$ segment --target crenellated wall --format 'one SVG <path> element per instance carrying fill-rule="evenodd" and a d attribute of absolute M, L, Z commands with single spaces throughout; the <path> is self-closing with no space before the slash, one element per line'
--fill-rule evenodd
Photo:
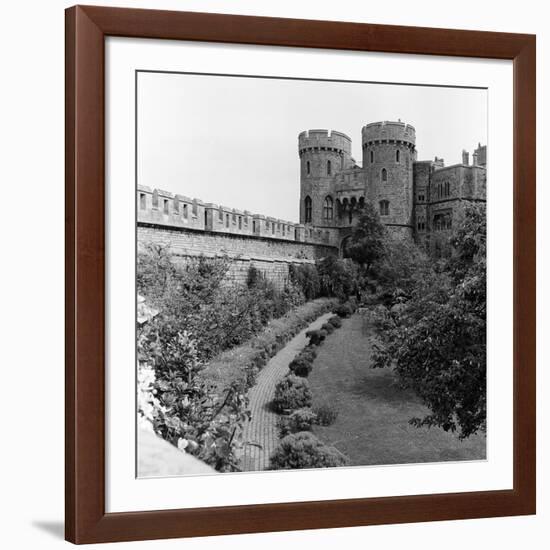
<path fill-rule="evenodd" d="M 288 280 L 290 264 L 312 263 L 317 259 L 330 255 L 338 255 L 338 249 L 329 243 L 329 236 L 325 231 L 315 228 L 306 228 L 299 224 L 208 203 L 156 189 L 140 186 L 137 191 L 138 248 L 151 244 L 160 244 L 168 247 L 176 260 L 182 262 L 191 261 L 201 256 L 212 258 L 228 257 L 232 262 L 228 275 L 228 282 L 234 284 L 245 284 L 250 266 L 256 267 L 281 290 Z"/>

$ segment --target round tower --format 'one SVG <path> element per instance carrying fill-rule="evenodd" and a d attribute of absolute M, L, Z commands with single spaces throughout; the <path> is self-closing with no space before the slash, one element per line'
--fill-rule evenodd
<path fill-rule="evenodd" d="M 351 154 L 351 139 L 341 132 L 318 129 L 301 132 L 298 137 L 298 144 L 300 160 L 300 223 L 321 226 L 332 225 L 336 215 L 336 209 L 334 191 L 334 176 L 353 165 Z"/>
<path fill-rule="evenodd" d="M 413 126 L 400 122 L 385 121 L 368 124 L 362 128 L 363 169 L 366 173 L 367 191 L 367 197 L 379 211 L 381 219 L 393 232 L 408 237 L 412 237 L 413 227 L 413 163 L 416 159 L 415 140 L 415 130 Z"/>

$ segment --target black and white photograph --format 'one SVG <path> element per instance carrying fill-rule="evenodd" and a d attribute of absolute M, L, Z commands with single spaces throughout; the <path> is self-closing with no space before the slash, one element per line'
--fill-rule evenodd
<path fill-rule="evenodd" d="M 473 461 L 486 460 L 486 281 L 487 89 L 479 88 L 152 71 L 136 72 L 136 241 L 137 477 L 149 477 Z"/>

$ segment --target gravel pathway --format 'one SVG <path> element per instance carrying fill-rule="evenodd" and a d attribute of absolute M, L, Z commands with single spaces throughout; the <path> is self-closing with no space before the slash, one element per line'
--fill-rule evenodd
<path fill-rule="evenodd" d="M 288 365 L 292 360 L 307 344 L 306 331 L 320 328 L 333 314 L 329 312 L 321 316 L 300 332 L 282 349 L 272 358 L 258 374 L 256 384 L 250 389 L 248 394 L 250 402 L 251 420 L 245 425 L 243 437 L 244 449 L 241 461 L 242 471 L 255 471 L 269 469 L 269 458 L 278 443 L 277 422 L 278 415 L 270 409 L 276 383 L 288 372 Z"/>

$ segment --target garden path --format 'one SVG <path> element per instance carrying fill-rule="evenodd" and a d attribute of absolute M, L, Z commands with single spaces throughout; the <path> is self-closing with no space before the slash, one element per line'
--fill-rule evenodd
<path fill-rule="evenodd" d="M 319 317 L 290 340 L 285 347 L 274 356 L 257 375 L 256 383 L 249 391 L 249 408 L 251 412 L 251 419 L 246 423 L 243 434 L 244 448 L 241 463 L 242 471 L 255 471 L 269 469 L 269 458 L 278 443 L 277 414 L 270 408 L 276 384 L 288 371 L 288 365 L 301 350 L 307 345 L 308 341 L 305 335 L 307 331 L 318 329 L 333 315 L 329 312 Z"/>

